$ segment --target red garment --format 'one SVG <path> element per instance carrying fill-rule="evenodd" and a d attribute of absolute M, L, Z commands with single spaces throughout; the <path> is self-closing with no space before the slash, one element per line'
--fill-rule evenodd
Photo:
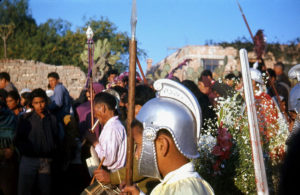
<path fill-rule="evenodd" d="M 279 117 L 278 114 L 276 107 L 272 99 L 269 95 L 262 91 L 259 95 L 255 94 L 255 100 L 257 113 L 258 121 L 259 128 L 265 143 L 269 141 L 270 137 L 275 136 L 278 129 L 277 121 Z"/>

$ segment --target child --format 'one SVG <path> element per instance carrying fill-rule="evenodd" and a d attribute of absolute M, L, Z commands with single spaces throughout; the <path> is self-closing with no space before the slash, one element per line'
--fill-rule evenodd
<path fill-rule="evenodd" d="M 161 179 L 161 183 L 155 187 L 151 194 L 182 194 L 186 195 L 197 194 L 214 194 L 213 190 L 207 182 L 201 178 L 194 168 L 193 164 L 189 159 L 199 158 L 199 154 L 197 150 L 197 141 L 196 134 L 199 139 L 201 125 L 200 123 L 201 111 L 198 103 L 196 99 L 187 88 L 174 81 L 164 79 L 154 82 L 155 89 L 158 90 L 157 97 L 149 101 L 143 106 L 132 125 L 134 140 L 136 144 L 136 157 L 139 158 L 139 174 L 147 176 Z M 126 186 L 121 193 L 126 193 L 130 192 L 132 195 L 143 194 L 135 186 Z"/>
<path fill-rule="evenodd" d="M 19 175 L 18 194 L 22 195 L 31 194 L 35 191 L 35 186 L 37 186 L 40 194 L 51 194 L 51 171 L 50 169 L 51 163 L 56 153 L 58 145 L 58 129 L 56 117 L 48 112 L 46 109 L 47 96 L 44 90 L 40 89 L 34 89 L 31 94 L 31 105 L 33 109 L 33 112 L 27 113 L 21 116 L 17 127 L 16 144 L 21 154 L 20 168 Z"/>

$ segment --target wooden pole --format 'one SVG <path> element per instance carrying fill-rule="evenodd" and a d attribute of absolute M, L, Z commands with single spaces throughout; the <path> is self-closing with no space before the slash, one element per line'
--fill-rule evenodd
<path fill-rule="evenodd" d="M 89 47 L 88 54 L 89 52 L 89 62 L 90 72 L 91 70 L 89 77 L 89 84 L 90 100 L 91 115 L 91 129 L 92 129 L 91 132 L 94 133 L 94 130 L 92 128 L 94 126 L 94 111 L 93 106 L 94 108 L 93 101 L 94 92 L 93 87 L 93 83 L 92 68 L 93 68 L 92 66 L 93 62 L 92 49 L 92 43 L 90 40 L 88 44 L 90 44 Z"/>
<path fill-rule="evenodd" d="M 133 140 L 133 136 L 131 126 L 131 124 L 134 118 L 135 112 L 134 113 L 135 103 L 135 96 L 136 76 L 136 58 L 137 44 L 135 40 L 131 40 L 129 44 L 129 53 L 130 57 L 129 62 L 129 82 L 128 107 L 127 128 L 127 152 L 126 173 L 126 186 L 127 184 L 129 186 L 133 184 L 133 159 L 134 153 L 133 155 L 134 150 L 133 146 L 134 146 Z"/>
<path fill-rule="evenodd" d="M 140 71 L 143 78 L 144 84 L 147 85 L 148 85 L 148 83 L 143 71 L 139 60 L 137 56 L 136 59 L 136 60 Z"/>
<path fill-rule="evenodd" d="M 98 167 L 97 168 L 98 171 L 102 166 L 103 163 L 105 159 L 105 158 L 104 156 L 100 163 Z M 91 186 L 93 184 L 95 179 L 95 175 L 94 175 L 90 183 Z"/>

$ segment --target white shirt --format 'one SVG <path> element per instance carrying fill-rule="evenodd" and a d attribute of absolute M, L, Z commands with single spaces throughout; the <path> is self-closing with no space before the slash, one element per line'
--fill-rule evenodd
<path fill-rule="evenodd" d="M 105 157 L 103 164 L 105 166 L 110 170 L 114 171 L 125 166 L 126 158 L 127 138 L 126 131 L 124 127 L 118 119 L 118 115 L 109 119 L 104 126 L 99 137 L 99 143 L 96 145 L 95 150 L 97 153 L 100 160 L 104 157 Z"/>

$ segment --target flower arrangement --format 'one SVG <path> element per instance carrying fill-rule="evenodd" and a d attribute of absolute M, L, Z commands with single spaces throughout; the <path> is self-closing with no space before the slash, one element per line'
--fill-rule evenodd
<path fill-rule="evenodd" d="M 232 97 L 224 98 L 220 97 L 216 99 L 217 105 L 213 108 L 219 119 L 215 122 L 211 120 L 205 121 L 207 129 L 202 129 L 202 139 L 200 139 L 199 150 L 201 157 L 195 161 L 196 167 L 201 176 L 209 182 L 214 189 L 216 194 L 256 194 L 256 190 L 254 170 L 248 125 L 248 121 L 245 110 L 246 108 L 239 93 L 237 91 Z M 288 129 L 287 125 L 282 117 L 278 116 L 276 109 L 265 97 L 261 97 L 261 101 L 255 101 L 260 105 L 257 105 L 257 112 L 260 128 L 263 152 L 265 163 L 266 171 L 268 178 L 268 184 L 270 192 L 276 192 L 276 188 L 278 181 L 279 166 L 283 158 L 284 152 L 285 141 L 288 135 Z M 269 110 L 275 110 L 275 113 L 271 113 Z M 260 119 L 264 119 L 262 122 Z"/>

